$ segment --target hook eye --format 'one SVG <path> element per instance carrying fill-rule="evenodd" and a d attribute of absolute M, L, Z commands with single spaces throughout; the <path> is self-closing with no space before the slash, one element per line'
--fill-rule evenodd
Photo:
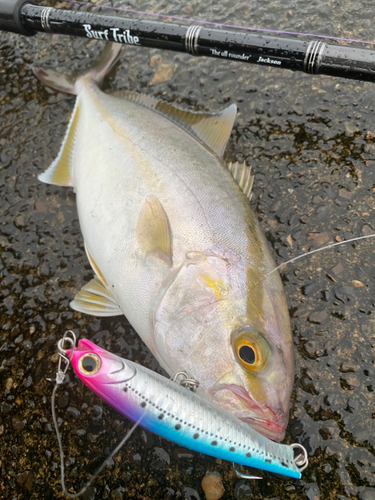
<path fill-rule="evenodd" d="M 298 443 L 295 443 L 290 446 L 293 448 L 293 452 L 295 450 L 299 450 L 299 453 L 294 455 L 294 462 L 297 467 L 301 473 L 308 465 L 308 455 L 306 450 L 302 445 Z"/>

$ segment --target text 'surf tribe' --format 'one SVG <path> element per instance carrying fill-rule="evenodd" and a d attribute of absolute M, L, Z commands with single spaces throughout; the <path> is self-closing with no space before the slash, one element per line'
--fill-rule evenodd
<path fill-rule="evenodd" d="M 108 41 L 113 40 L 114 42 L 135 45 L 141 44 L 139 42 L 139 37 L 131 35 L 129 30 L 125 30 L 121 33 L 119 28 L 113 28 L 105 29 L 100 31 L 96 30 L 92 30 L 90 24 L 83 24 L 87 37 L 97 39 L 106 40 Z"/>

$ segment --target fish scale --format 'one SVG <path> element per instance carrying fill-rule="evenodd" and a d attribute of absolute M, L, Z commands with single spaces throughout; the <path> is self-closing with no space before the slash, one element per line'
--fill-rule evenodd
<path fill-rule="evenodd" d="M 161 375 L 128 360 L 123 359 L 99 347 L 84 338 L 73 351 L 67 351 L 74 370 L 80 379 L 94 392 L 123 415 L 133 421 L 137 422 L 146 429 L 189 449 L 226 460 L 299 479 L 301 474 L 294 461 L 293 450 L 290 446 L 276 443 L 266 438 L 239 420 L 199 395 L 166 378 Z M 99 359 L 99 369 L 94 373 L 83 373 L 84 360 L 93 355 Z"/>

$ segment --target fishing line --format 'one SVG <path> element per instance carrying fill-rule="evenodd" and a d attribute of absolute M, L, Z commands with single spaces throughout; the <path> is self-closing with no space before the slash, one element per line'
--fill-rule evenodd
<path fill-rule="evenodd" d="M 130 429 L 125 436 L 104 461 L 87 482 L 83 488 L 76 493 L 72 493 L 68 492 L 65 483 L 65 466 L 61 435 L 58 429 L 58 426 L 55 409 L 55 403 L 57 388 L 64 380 L 66 372 L 72 358 L 75 345 L 69 337 L 67 337 L 67 333 L 72 333 L 74 340 L 76 335 L 71 331 L 67 331 L 59 342 L 59 361 L 58 370 L 56 376 L 56 382 L 52 394 L 51 403 L 52 417 L 59 447 L 61 483 L 63 493 L 70 498 L 76 498 L 84 494 L 89 487 L 106 466 L 111 461 L 113 457 L 123 446 L 131 436 L 145 415 L 145 411 Z M 66 340 L 72 344 L 72 352 L 69 360 L 65 355 L 64 350 L 60 348 Z M 62 360 L 65 361 L 66 365 L 64 370 L 61 369 Z"/>
<path fill-rule="evenodd" d="M 326 246 L 315 249 L 308 252 L 295 257 L 287 261 L 282 263 L 265 275 L 265 279 L 266 278 L 284 266 L 296 261 L 302 258 L 324 250 L 332 248 L 340 245 L 357 241 L 364 239 L 375 237 L 375 232 L 373 234 L 357 237 L 327 245 Z"/>
<path fill-rule="evenodd" d="M 143 15 L 165 19 L 170 19 L 187 22 L 203 24 L 219 27 L 245 30 L 255 32 L 261 32 L 277 34 L 310 37 L 331 40 L 365 44 L 371 45 L 375 45 L 375 42 L 367 41 L 324 35 L 312 34 L 280 30 L 274 30 L 263 28 L 246 27 L 242 26 L 221 23 L 204 20 L 199 20 L 192 18 L 187 18 L 173 15 L 161 14 L 127 8 L 96 4 L 89 2 L 85 2 L 77 0 L 67 0 L 69 3 L 84 6 L 90 6 L 102 9 L 106 9 L 115 11 L 119 11 L 141 15 Z"/>

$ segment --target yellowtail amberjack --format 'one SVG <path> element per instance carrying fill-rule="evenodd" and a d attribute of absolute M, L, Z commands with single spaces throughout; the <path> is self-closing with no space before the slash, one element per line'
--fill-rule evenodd
<path fill-rule="evenodd" d="M 223 155 L 236 115 L 235 104 L 216 114 L 195 113 L 184 111 L 150 97 L 124 92 L 122 98 L 102 93 L 97 87 L 118 56 L 119 46 L 108 45 L 94 69 L 85 75 L 77 78 L 48 70 L 35 70 L 36 75 L 48 86 L 77 95 L 76 105 L 58 157 L 40 178 L 43 182 L 75 187 L 79 218 L 88 258 L 95 273 L 94 279 L 82 288 L 70 305 L 78 311 L 98 316 L 111 316 L 124 314 L 167 372 L 171 374 L 182 370 L 199 381 L 201 393 L 266 436 L 276 440 L 283 439 L 288 419 L 290 395 L 294 376 L 293 346 L 288 311 L 281 282 L 277 273 L 268 274 L 275 266 L 265 238 L 249 205 L 252 177 L 246 164 L 224 164 Z"/>

